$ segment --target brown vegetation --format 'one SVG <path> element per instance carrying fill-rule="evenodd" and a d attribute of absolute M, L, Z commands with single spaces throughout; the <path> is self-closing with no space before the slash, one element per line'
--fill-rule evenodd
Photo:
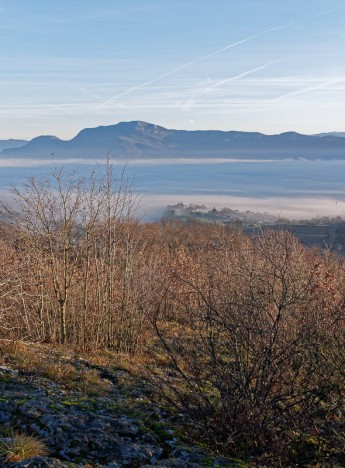
<path fill-rule="evenodd" d="M 222 451 L 260 458 L 269 464 L 316 462 L 334 458 L 344 462 L 344 433 L 345 337 L 345 270 L 343 260 L 329 253 L 304 248 L 290 233 L 266 231 L 252 238 L 219 226 L 183 226 L 173 223 L 140 224 L 133 218 L 134 200 L 123 179 L 114 182 L 108 166 L 104 176 L 93 176 L 88 182 L 56 170 L 52 179 L 31 180 L 23 191 L 14 190 L 14 205 L 1 207 L 4 218 L 1 228 L 0 251 L 0 332 L 2 338 L 66 344 L 84 352 L 99 350 L 150 356 L 153 383 L 158 394 L 185 415 L 194 436 L 202 432 L 203 438 Z M 61 378 L 69 371 L 52 364 L 42 366 L 42 372 L 50 372 Z"/>
<path fill-rule="evenodd" d="M 22 433 L 14 433 L 0 440 L 0 456 L 4 458 L 6 462 L 19 462 L 24 460 L 30 458 L 38 456 L 44 456 L 49 453 L 46 447 L 42 441 L 33 436 Z"/>

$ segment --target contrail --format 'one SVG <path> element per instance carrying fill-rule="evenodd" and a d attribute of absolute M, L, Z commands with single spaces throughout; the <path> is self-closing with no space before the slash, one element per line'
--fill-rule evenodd
<path fill-rule="evenodd" d="M 240 44 L 248 42 L 261 36 L 275 31 L 285 29 L 294 25 L 296 23 L 290 23 L 283 25 L 268 29 L 261 32 L 257 34 L 253 35 L 241 40 L 226 46 L 206 55 L 201 57 L 190 63 L 191 64 L 193 64 L 205 59 L 209 58 L 222 52 L 231 48 L 235 47 Z"/>
<path fill-rule="evenodd" d="M 275 62 L 270 62 L 258 67 L 253 68 L 239 74 L 226 79 L 221 80 L 206 88 L 197 91 L 184 103 L 180 106 L 181 108 L 190 109 L 195 103 L 199 96 L 207 94 L 214 89 L 227 83 L 231 82 L 236 81 L 247 76 L 264 69 L 272 63 Z"/>
<path fill-rule="evenodd" d="M 275 62 L 270 62 L 268 63 L 263 65 L 255 68 L 253 68 L 235 76 L 217 82 L 210 86 L 210 89 L 213 89 L 222 85 L 226 83 L 231 82 L 237 80 L 254 73 L 258 71 L 260 71 L 266 68 L 271 64 Z"/>
<path fill-rule="evenodd" d="M 94 99 L 101 100 L 101 97 L 98 95 L 94 93 L 93 93 L 84 87 L 78 84 L 76 84 L 66 80 L 60 80 L 61 83 L 66 84 L 71 87 L 73 87 L 79 90 L 85 94 L 94 98 Z"/>
<path fill-rule="evenodd" d="M 285 99 L 285 98 L 296 95 L 302 95 L 307 94 L 311 92 L 326 88 L 329 86 L 335 85 L 341 83 L 345 82 L 345 77 L 340 77 L 342 78 L 337 78 L 329 80 L 324 81 L 317 85 L 306 87 L 301 88 L 297 90 L 290 92 L 278 97 L 272 101 L 273 103 L 278 102 Z"/>
<path fill-rule="evenodd" d="M 186 63 L 177 67 L 154 78 L 150 80 L 144 82 L 133 87 L 129 88 L 123 92 L 113 96 L 95 108 L 99 110 L 105 107 L 115 100 L 122 97 L 130 94 L 135 91 L 143 88 L 177 72 L 193 65 L 208 58 L 212 57 L 223 52 L 224 51 L 235 47 L 239 45 L 253 40 L 261 36 L 277 30 L 285 29 L 293 25 L 293 23 L 289 23 L 284 25 L 268 29 L 256 34 L 216 50 L 208 54 L 202 56 L 192 61 Z"/>
<path fill-rule="evenodd" d="M 327 14 L 345 8 L 345 6 L 341 6 L 334 9 L 329 9 L 305 18 L 300 21 L 288 23 L 283 25 L 271 28 L 260 32 L 254 35 L 249 36 L 243 39 L 216 50 L 208 54 L 201 56 L 196 59 L 179 66 L 152 79 L 132 87 L 108 99 L 96 107 L 96 110 L 100 110 L 110 104 L 115 100 L 132 93 L 164 78 L 172 75 L 199 62 L 242 44 L 250 41 L 272 32 L 286 29 L 292 26 L 295 26 L 313 18 Z"/>
<path fill-rule="evenodd" d="M 311 19 L 328 14 L 345 8 L 345 5 L 335 8 L 326 10 L 321 12 L 308 17 L 308 18 L 305 19 Z"/>

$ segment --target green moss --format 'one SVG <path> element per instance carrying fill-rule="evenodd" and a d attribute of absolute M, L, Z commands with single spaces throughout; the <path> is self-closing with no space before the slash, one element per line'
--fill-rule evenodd
<path fill-rule="evenodd" d="M 159 441 L 164 442 L 172 438 L 172 434 L 170 433 L 169 429 L 166 424 L 159 421 L 153 421 L 148 425 L 149 429 L 153 431 Z"/>
<path fill-rule="evenodd" d="M 61 405 L 60 404 L 52 403 L 49 406 L 49 408 L 53 409 L 57 411 L 61 411 L 62 409 Z"/>
<path fill-rule="evenodd" d="M 3 383 L 12 383 L 13 379 L 15 379 L 16 376 L 11 374 L 1 374 L 0 372 L 0 382 Z"/>
<path fill-rule="evenodd" d="M 29 401 L 31 400 L 27 398 L 25 398 L 23 399 L 17 400 L 16 403 L 18 406 L 22 405 L 28 402 Z"/>
<path fill-rule="evenodd" d="M 77 406 L 79 410 L 85 411 L 89 411 L 93 409 L 95 409 L 95 405 L 93 403 L 83 402 L 78 402 L 78 404 L 74 406 Z"/>
<path fill-rule="evenodd" d="M 78 401 L 72 400 L 73 401 L 65 400 L 60 403 L 63 405 L 69 407 L 74 406 L 78 406 Z"/>

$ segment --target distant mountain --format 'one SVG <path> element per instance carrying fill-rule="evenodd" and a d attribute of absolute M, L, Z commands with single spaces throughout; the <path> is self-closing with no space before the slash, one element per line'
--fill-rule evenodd
<path fill-rule="evenodd" d="M 345 137 L 345 132 L 330 132 L 328 133 L 324 133 L 316 134 L 315 136 L 323 137 L 326 136 L 343 137 Z"/>
<path fill-rule="evenodd" d="M 338 158 L 345 158 L 345 139 L 329 135 L 324 137 L 303 135 L 295 132 L 288 132 L 277 135 L 267 135 L 255 132 L 223 131 L 195 131 L 173 130 L 141 121 L 122 122 L 115 125 L 84 129 L 71 140 L 64 141 L 52 136 L 40 136 L 18 148 L 5 149 L 0 153 L 0 157 L 7 158 L 24 157 L 37 158 L 50 157 L 53 152 L 57 158 L 104 158 L 108 153 L 114 158 L 127 160 L 142 158 L 221 158 L 264 159 L 305 158 L 309 159 L 324 158 L 331 159 Z"/>
<path fill-rule="evenodd" d="M 15 148 L 20 147 L 29 142 L 25 140 L 20 140 L 10 139 L 8 140 L 0 140 L 0 151 L 7 148 Z"/>

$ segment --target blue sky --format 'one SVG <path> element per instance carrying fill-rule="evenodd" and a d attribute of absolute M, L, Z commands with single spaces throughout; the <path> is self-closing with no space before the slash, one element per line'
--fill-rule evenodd
<path fill-rule="evenodd" d="M 53 134 L 66 139 L 74 136 L 80 129 L 131 120 L 144 120 L 170 128 L 239 130 L 275 133 L 291 130 L 307 133 L 327 131 L 345 131 L 345 0 L 155 0 L 0 0 L 0 43 L 1 65 L 0 90 L 0 138 L 30 138 L 42 134 Z"/>

